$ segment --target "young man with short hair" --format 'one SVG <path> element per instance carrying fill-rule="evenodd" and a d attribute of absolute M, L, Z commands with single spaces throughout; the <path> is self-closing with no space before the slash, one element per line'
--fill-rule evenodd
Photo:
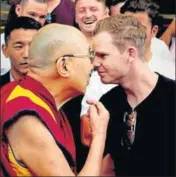
<path fill-rule="evenodd" d="M 147 35 L 145 47 L 146 47 L 145 52 L 145 61 L 151 70 L 159 73 L 164 75 L 165 76 L 175 80 L 175 67 L 174 62 L 170 61 L 172 60 L 167 57 L 163 59 L 164 53 L 162 57 L 156 53 L 155 54 L 155 50 L 152 49 L 152 41 L 153 37 L 155 37 L 158 30 L 158 26 L 156 24 L 157 17 L 159 16 L 159 6 L 152 0 L 127 0 L 123 6 L 121 8 L 121 13 L 134 16 L 141 22 L 141 24 L 145 26 Z M 82 120 L 82 138 L 83 142 L 85 145 L 89 145 L 91 140 L 90 129 L 85 125 L 89 122 L 86 118 L 86 114 L 84 113 L 85 115 Z M 159 49 L 160 50 L 160 46 L 155 46 Z M 96 86 L 92 85 L 93 86 L 91 87 L 96 88 Z M 96 90 L 94 89 L 94 93 L 96 93 Z M 155 39 L 158 40 L 160 39 Z"/>
<path fill-rule="evenodd" d="M 30 17 L 34 19 L 40 23 L 43 26 L 45 22 L 45 18 L 47 14 L 47 1 L 45 0 L 15 0 L 14 1 L 9 12 L 14 14 L 9 14 L 9 18 L 14 18 L 21 16 L 25 16 Z M 9 59 L 5 57 L 2 51 L 1 52 L 1 72 L 0 74 L 2 75 L 6 73 L 10 70 L 10 63 Z M 1 36 L 1 44 L 4 44 L 4 33 L 2 33 Z M 9 20 L 11 19 L 7 19 Z"/>
<path fill-rule="evenodd" d="M 0 87 L 1 87 L 10 82 L 14 80 L 18 80 L 22 78 L 23 76 L 27 74 L 28 68 L 28 63 L 27 65 L 28 57 L 28 53 L 29 47 L 33 38 L 33 37 L 41 27 L 40 23 L 31 18 L 27 17 L 19 17 L 14 20 L 9 21 L 6 26 L 5 31 L 5 44 L 2 45 L 2 51 L 6 58 L 9 58 L 11 67 L 10 71 L 9 71 L 5 74 L 1 76 L 0 77 Z"/>
<path fill-rule="evenodd" d="M 155 73 L 150 70 L 146 63 L 146 43 L 145 41 L 147 37 L 144 26 L 133 16 L 121 15 L 117 15 L 100 21 L 97 26 L 95 32 L 95 36 L 93 40 L 93 48 L 95 51 L 95 58 L 93 64 L 101 78 L 101 82 L 108 84 L 119 84 L 119 85 L 104 95 L 101 100 L 110 113 L 110 121 L 108 127 L 106 149 L 105 154 L 109 154 L 114 163 L 116 176 L 174 176 L 175 168 L 175 160 L 173 155 L 175 152 L 175 147 L 174 143 L 175 139 L 174 135 L 175 127 L 175 87 L 176 85 L 174 81 L 158 73 Z"/>

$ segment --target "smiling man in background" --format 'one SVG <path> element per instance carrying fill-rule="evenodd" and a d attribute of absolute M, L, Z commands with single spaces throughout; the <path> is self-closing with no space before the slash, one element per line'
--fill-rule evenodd
<path fill-rule="evenodd" d="M 93 32 L 98 21 L 108 16 L 108 12 L 109 12 L 107 7 L 106 6 L 105 0 L 76 0 L 75 3 L 76 9 L 76 14 L 75 19 L 81 32 L 85 35 L 89 42 L 90 41 L 91 41 L 93 34 Z"/>

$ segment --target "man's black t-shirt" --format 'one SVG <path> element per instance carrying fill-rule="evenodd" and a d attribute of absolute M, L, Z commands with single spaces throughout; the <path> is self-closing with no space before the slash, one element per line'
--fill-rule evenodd
<path fill-rule="evenodd" d="M 174 176 L 175 164 L 175 96 L 175 82 L 163 76 L 159 75 L 158 81 L 155 87 L 148 97 L 139 104 L 135 109 L 136 113 L 137 113 L 136 120 L 135 136 L 134 143 L 129 151 L 122 143 L 122 138 L 124 134 L 124 124 L 123 120 L 125 112 L 131 113 L 131 108 L 127 101 L 127 98 L 123 88 L 119 85 L 106 94 L 101 98 L 101 102 L 103 103 L 110 113 L 110 118 L 107 135 L 106 148 L 106 153 L 110 153 L 111 156 L 114 162 L 116 175 L 127 176 Z"/>

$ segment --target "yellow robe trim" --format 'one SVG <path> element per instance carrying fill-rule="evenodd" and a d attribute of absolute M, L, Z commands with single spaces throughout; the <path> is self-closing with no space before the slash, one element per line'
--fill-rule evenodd
<path fill-rule="evenodd" d="M 42 107 L 46 110 L 48 111 L 55 121 L 56 121 L 56 120 L 52 112 L 52 111 L 48 105 L 41 99 L 29 90 L 27 89 L 25 89 L 18 85 L 18 87 L 17 85 L 13 91 L 12 91 L 10 95 L 6 101 L 6 103 L 18 97 L 22 96 L 26 97 L 36 104 Z"/>
<path fill-rule="evenodd" d="M 22 166 L 17 162 L 11 149 L 9 145 L 8 146 L 8 155 L 10 162 L 11 165 L 14 171 L 16 172 L 17 176 L 32 176 L 32 175 L 27 168 L 26 168 Z"/>

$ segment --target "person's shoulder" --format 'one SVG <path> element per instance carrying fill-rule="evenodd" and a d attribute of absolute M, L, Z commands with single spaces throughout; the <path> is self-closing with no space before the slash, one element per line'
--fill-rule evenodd
<path fill-rule="evenodd" d="M 0 78 L 4 78 L 8 76 L 10 76 L 10 71 L 9 71 L 4 74 L 0 75 Z"/>
<path fill-rule="evenodd" d="M 8 99 L 9 96 L 12 92 L 15 87 L 16 87 L 17 83 L 16 81 L 10 82 L 11 81 L 8 82 L 3 85 L 2 86 L 2 82 L 1 84 L 0 93 L 1 105 L 5 104 L 7 99 Z"/>
<path fill-rule="evenodd" d="M 152 54 L 156 55 L 160 60 L 172 60 L 172 57 L 168 47 L 165 43 L 165 42 L 160 39 L 159 39 L 155 37 L 153 39 L 152 37 L 151 44 L 151 50 Z"/>
<path fill-rule="evenodd" d="M 151 44 L 153 45 L 157 45 L 155 46 L 158 47 L 158 45 L 163 47 L 166 48 L 164 47 L 168 48 L 164 41 L 163 41 L 160 39 L 156 37 L 153 37 L 152 40 Z"/>
<path fill-rule="evenodd" d="M 172 86 L 176 85 L 176 84 L 175 80 L 169 78 L 165 76 L 159 74 L 159 76 L 161 79 L 160 80 L 164 83 L 171 85 L 174 85 Z"/>
<path fill-rule="evenodd" d="M 166 46 L 165 42 L 158 38 L 154 37 L 153 37 L 151 41 L 151 47 L 152 53 L 157 53 L 155 54 L 159 55 L 159 53 L 161 58 L 163 56 L 160 54 L 167 53 L 165 54 L 169 53 L 169 49 L 167 45 Z"/>
<path fill-rule="evenodd" d="M 176 84 L 175 80 L 169 78 L 159 74 L 159 80 L 161 88 L 163 88 L 164 89 L 166 93 L 170 93 L 175 94 Z"/>
<path fill-rule="evenodd" d="M 170 122 L 172 118 L 175 118 L 175 111 L 176 89 L 176 82 L 173 80 L 162 75 L 160 75 L 159 78 L 159 87 L 156 88 L 157 92 L 154 93 L 158 93 L 155 95 L 158 95 L 158 98 L 155 99 L 159 99 L 157 104 L 161 107 L 156 109 L 164 109 L 162 110 L 158 110 L 162 112 L 166 112 L 168 116 L 166 116 L 167 121 L 168 119 Z M 165 117 L 165 115 L 162 116 Z"/>
<path fill-rule="evenodd" d="M 100 101 L 103 102 L 114 102 L 112 101 L 116 100 L 116 98 L 120 98 L 124 93 L 124 91 L 122 87 L 121 86 L 117 86 L 113 88 L 101 97 Z"/>
<path fill-rule="evenodd" d="M 10 82 L 10 71 L 2 75 L 0 75 L 0 88 L 4 86 L 5 85 Z"/>

